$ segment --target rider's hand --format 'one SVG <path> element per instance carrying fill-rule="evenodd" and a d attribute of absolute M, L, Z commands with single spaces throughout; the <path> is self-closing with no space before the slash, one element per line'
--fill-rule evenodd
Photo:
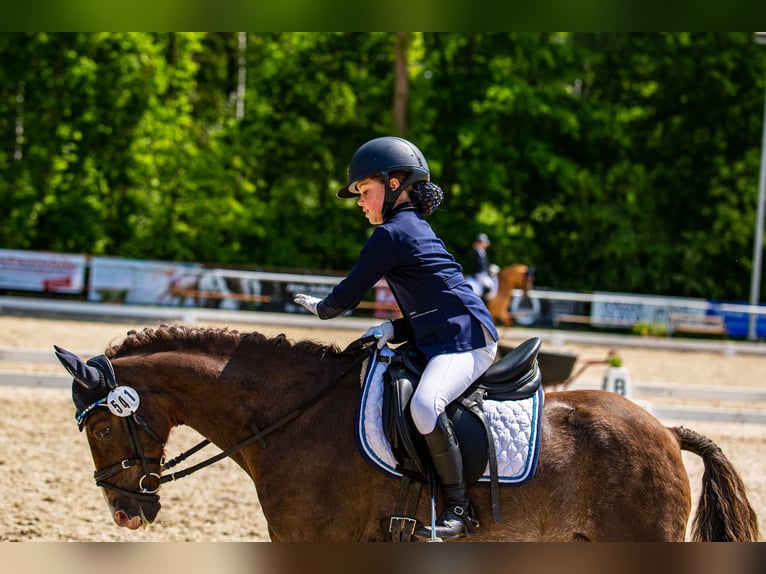
<path fill-rule="evenodd" d="M 296 294 L 294 297 L 294 302 L 304 307 L 313 314 L 318 316 L 317 305 L 321 300 L 319 298 L 303 294 Z"/>
<path fill-rule="evenodd" d="M 363 337 L 374 336 L 377 340 L 376 347 L 381 350 L 386 344 L 390 340 L 394 337 L 394 329 L 392 321 L 387 321 L 379 325 L 371 327 L 366 331 Z"/>

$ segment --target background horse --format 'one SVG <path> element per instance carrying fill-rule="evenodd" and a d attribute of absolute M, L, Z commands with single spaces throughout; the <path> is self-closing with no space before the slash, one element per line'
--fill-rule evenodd
<path fill-rule="evenodd" d="M 158 494 L 164 445 L 173 427 L 186 423 L 225 451 L 249 439 L 249 444 L 230 455 L 254 481 L 272 541 L 371 541 L 384 539 L 379 523 L 397 509 L 398 483 L 371 466 L 357 451 L 353 429 L 359 393 L 360 353 L 306 341 L 292 342 L 281 336 L 269 339 L 258 333 L 242 334 L 230 330 L 165 327 L 129 332 L 123 343 L 106 349 L 118 384 L 133 388 L 140 398 L 134 426 L 104 407 L 103 376 L 77 358 L 73 371 L 78 375 L 72 390 L 78 410 L 89 402 L 82 420 L 100 481 L 115 523 L 133 530 L 154 521 L 160 509 Z M 756 518 L 739 475 L 719 448 L 711 440 L 685 428 L 667 428 L 648 412 L 619 395 L 603 391 L 548 392 L 543 412 L 540 459 L 535 478 L 521 486 L 501 488 L 502 521 L 493 522 L 489 485 L 472 485 L 470 495 L 481 525 L 473 541 L 683 541 L 691 506 L 690 485 L 680 452 L 685 449 L 702 457 L 705 468 L 700 501 L 693 523 L 694 541 L 756 541 L 759 535 Z M 419 521 L 430 521 L 429 504 L 419 504 Z"/>
<path fill-rule="evenodd" d="M 522 290 L 525 297 L 527 297 L 529 291 L 533 289 L 534 275 L 534 269 L 522 264 L 515 264 L 509 266 L 503 267 L 498 274 L 497 278 L 498 286 L 497 291 L 494 297 L 487 301 L 487 307 L 496 323 L 501 323 L 506 327 L 510 327 L 513 322 L 510 310 L 509 311 L 514 288 Z"/>

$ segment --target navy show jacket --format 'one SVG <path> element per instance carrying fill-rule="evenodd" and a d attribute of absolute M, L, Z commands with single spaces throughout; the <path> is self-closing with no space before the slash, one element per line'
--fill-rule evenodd
<path fill-rule="evenodd" d="M 497 340 L 498 336 L 493 320 L 481 298 L 475 294 L 463 276 L 462 269 L 419 212 L 409 203 L 396 208 L 384 223 L 378 225 L 363 247 L 358 259 L 347 276 L 316 306 L 320 319 L 330 319 L 356 307 L 368 291 L 382 278 L 386 279 L 404 317 L 393 321 L 395 335 L 391 343 L 413 340 L 421 352 L 428 358 L 439 354 L 468 351 L 483 347 L 487 344 L 482 326 Z"/>

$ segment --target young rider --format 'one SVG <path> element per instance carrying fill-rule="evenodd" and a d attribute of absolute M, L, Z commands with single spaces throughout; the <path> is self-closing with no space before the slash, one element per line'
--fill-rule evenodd
<path fill-rule="evenodd" d="M 369 328 L 365 335 L 379 334 L 378 349 L 386 344 L 412 340 L 428 360 L 421 380 L 411 400 L 410 410 L 416 428 L 425 438 L 436 473 L 442 485 L 446 505 L 435 526 L 435 536 L 444 539 L 457 538 L 473 531 L 478 524 L 470 505 L 460 449 L 445 410 L 446 406 L 464 392 L 492 363 L 496 355 L 498 334 L 484 303 L 464 279 L 461 268 L 420 212 L 429 213 L 434 206 L 422 200 L 431 193 L 441 194 L 440 188 L 429 182 L 430 174 L 425 157 L 413 143 L 399 137 L 381 137 L 366 142 L 353 155 L 348 170 L 348 183 L 336 195 L 341 198 L 356 198 L 366 217 L 375 228 L 348 275 L 323 299 L 297 293 L 294 300 L 322 319 L 333 318 L 355 307 L 380 278 L 386 279 L 404 317 Z M 431 524 L 419 528 L 414 534 L 420 538 L 431 538 Z"/>

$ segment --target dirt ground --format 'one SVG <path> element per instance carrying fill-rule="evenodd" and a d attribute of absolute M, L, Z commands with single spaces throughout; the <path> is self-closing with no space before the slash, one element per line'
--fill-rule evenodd
<path fill-rule="evenodd" d="M 253 484 L 244 472 L 227 459 L 179 481 L 166 484 L 162 490 L 163 507 L 155 524 L 145 530 L 131 531 L 114 526 L 102 497 L 92 481 L 93 466 L 85 438 L 76 429 L 69 389 L 0 386 L 0 483 L 0 541 L 268 541 L 268 533 Z M 630 348 L 617 349 L 635 385 L 678 386 L 763 389 L 766 356 L 738 355 L 731 356 L 710 352 Z M 51 351 L 53 343 L 83 354 L 102 351 L 111 341 L 121 339 L 129 329 L 156 326 L 150 323 L 111 322 L 0 315 L 0 346 Z M 662 420 L 667 425 L 683 424 L 712 438 L 729 457 L 745 481 L 750 500 L 757 513 L 763 541 L 766 534 L 766 425 L 675 420 Z M 257 330 L 269 336 L 284 333 L 293 339 L 308 339 L 345 345 L 358 335 L 355 331 L 330 329 L 318 328 L 254 325 L 214 324 L 244 331 Z M 201 439 L 193 430 L 182 427 L 173 432 L 166 454 L 173 456 Z M 64 374 L 62 368 L 54 361 L 43 364 L 0 362 L 0 370 Z M 606 358 L 607 347 L 568 344 L 562 349 L 579 355 L 575 371 L 583 361 Z M 702 469 L 701 459 L 684 452 L 696 504 Z M 689 403 L 716 406 L 710 401 L 659 397 L 647 399 L 665 404 Z M 582 373 L 583 382 L 601 379 L 603 366 L 593 366 Z M 524 337 L 523 329 L 504 332 L 510 345 Z M 759 401 L 741 407 L 765 411 L 766 404 Z"/>

